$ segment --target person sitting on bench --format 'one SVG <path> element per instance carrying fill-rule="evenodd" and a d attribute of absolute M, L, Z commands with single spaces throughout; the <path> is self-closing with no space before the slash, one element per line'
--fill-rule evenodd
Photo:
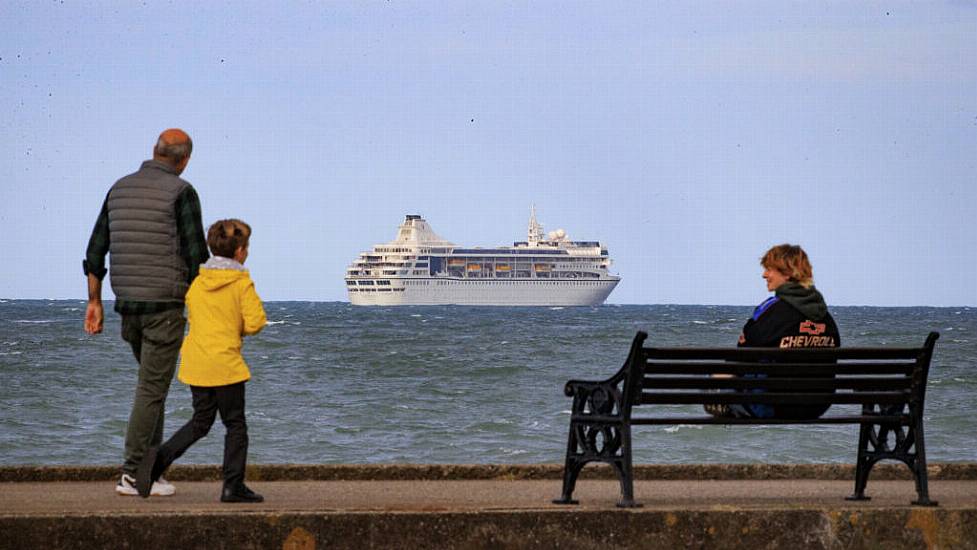
<path fill-rule="evenodd" d="M 821 293 L 814 287 L 812 266 L 805 251 L 798 245 L 782 244 L 770 248 L 760 260 L 768 290 L 776 294 L 756 307 L 751 317 L 746 323 L 739 338 L 738 347 L 817 348 L 840 346 L 840 334 Z M 818 418 L 826 412 L 830 405 L 776 405 L 758 404 L 730 405 L 715 404 L 703 406 L 709 414 L 719 417 L 785 418 Z"/>

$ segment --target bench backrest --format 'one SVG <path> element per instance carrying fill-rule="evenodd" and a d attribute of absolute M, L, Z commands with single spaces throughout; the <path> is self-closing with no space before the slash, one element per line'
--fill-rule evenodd
<path fill-rule="evenodd" d="M 634 339 L 624 375 L 622 412 L 630 419 L 632 406 L 648 404 L 707 404 L 711 403 L 798 404 L 858 404 L 864 407 L 910 405 L 911 409 L 922 410 L 929 367 L 938 333 L 931 332 L 921 348 L 882 348 L 848 347 L 822 349 L 738 348 L 677 348 L 643 347 L 647 334 L 640 331 Z"/>

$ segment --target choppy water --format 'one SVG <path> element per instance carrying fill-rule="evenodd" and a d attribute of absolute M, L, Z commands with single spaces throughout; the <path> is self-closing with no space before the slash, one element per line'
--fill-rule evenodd
<path fill-rule="evenodd" d="M 720 306 L 606 306 L 591 308 L 490 308 L 456 307 L 355 308 L 344 303 L 267 302 L 270 327 L 245 343 L 245 354 L 254 375 L 247 389 L 252 463 L 538 463 L 563 461 L 570 405 L 561 388 L 568 378 L 607 378 L 622 365 L 635 330 L 647 330 L 653 343 L 669 346 L 732 346 L 752 308 Z M 128 347 L 119 337 L 120 317 L 108 311 L 105 333 L 94 338 L 83 333 L 84 301 L 0 300 L 0 464 L 120 464 L 125 427 L 138 371 Z M 928 331 L 940 331 L 927 398 L 927 444 L 930 461 L 977 461 L 974 395 L 977 390 L 977 308 L 833 308 L 845 345 L 920 345 Z M 856 426 L 789 427 L 670 426 L 636 428 L 636 463 L 780 462 L 853 462 Z M 175 380 L 167 404 L 167 436 L 191 416 L 190 390 Z M 183 457 L 182 463 L 220 463 L 224 429 L 219 425 Z"/>

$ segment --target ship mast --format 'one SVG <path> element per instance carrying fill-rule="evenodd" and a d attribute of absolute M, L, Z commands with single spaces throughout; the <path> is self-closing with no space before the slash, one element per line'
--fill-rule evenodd
<path fill-rule="evenodd" d="M 527 243 L 529 247 L 537 247 L 540 241 L 542 241 L 544 235 L 542 226 L 536 221 L 535 205 L 531 205 L 531 214 L 528 227 Z"/>

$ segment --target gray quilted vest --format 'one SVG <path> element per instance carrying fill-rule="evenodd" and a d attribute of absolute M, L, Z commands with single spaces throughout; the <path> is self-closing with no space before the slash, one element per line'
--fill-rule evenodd
<path fill-rule="evenodd" d="M 141 165 L 140 170 L 117 181 L 109 191 L 107 202 L 110 238 L 110 281 L 114 293 L 118 299 L 137 301 L 183 301 L 188 287 L 188 268 L 181 254 L 175 207 L 177 196 L 190 185 L 177 176 L 172 168 L 160 162 L 149 160 Z"/>

